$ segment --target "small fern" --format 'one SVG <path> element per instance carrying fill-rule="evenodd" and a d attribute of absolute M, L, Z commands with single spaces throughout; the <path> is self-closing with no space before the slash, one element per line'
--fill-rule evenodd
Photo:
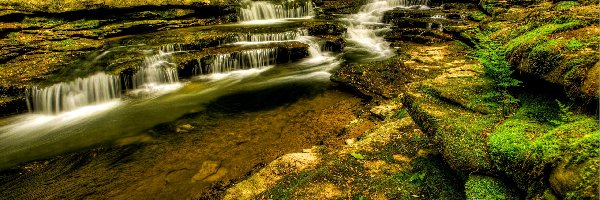
<path fill-rule="evenodd" d="M 573 112 L 570 111 L 570 106 L 568 106 L 564 104 L 558 100 L 555 100 L 559 108 L 560 113 L 559 114 L 559 115 L 561 122 L 566 123 L 575 121 L 574 120 L 574 116 Z"/>

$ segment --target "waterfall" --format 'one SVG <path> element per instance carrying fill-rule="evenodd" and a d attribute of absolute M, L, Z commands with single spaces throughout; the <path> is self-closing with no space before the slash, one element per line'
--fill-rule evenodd
<path fill-rule="evenodd" d="M 421 6 L 425 6 L 429 4 L 429 0 L 388 0 L 388 5 L 391 7 L 404 7 Z"/>
<path fill-rule="evenodd" d="M 205 74 L 210 74 L 225 73 L 240 70 L 261 68 L 266 67 L 275 63 L 277 52 L 277 48 L 271 48 L 267 49 L 259 49 L 247 50 L 239 52 L 228 54 L 222 54 L 216 55 L 212 57 L 212 61 L 208 64 L 203 65 L 200 59 L 198 61 L 199 64 L 194 71 L 195 73 L 200 75 Z"/>
<path fill-rule="evenodd" d="M 143 67 L 139 68 L 132 78 L 133 84 L 134 89 L 138 89 L 143 88 L 147 89 L 152 88 L 158 85 L 165 84 L 170 84 L 178 82 L 178 75 L 177 70 L 174 66 L 176 65 L 171 62 L 172 54 L 176 52 L 176 49 L 174 45 L 167 45 L 160 48 L 157 53 L 151 56 L 146 56 Z"/>
<path fill-rule="evenodd" d="M 30 96 L 29 105 L 33 112 L 48 114 L 54 114 L 62 112 L 69 111 L 85 106 L 107 102 L 119 97 L 121 90 L 119 77 L 106 74 L 102 72 L 86 78 L 79 78 L 73 81 L 64 83 L 60 83 L 44 88 L 32 87 L 29 93 Z"/>
<path fill-rule="evenodd" d="M 272 33 L 252 34 L 248 34 L 241 36 L 240 35 L 237 39 L 238 42 L 266 42 L 283 41 L 294 40 L 298 38 L 300 36 L 307 36 L 308 34 L 308 30 L 304 29 L 300 29 L 295 31 L 290 31 L 279 33 Z"/>
<path fill-rule="evenodd" d="M 273 4 L 272 2 L 262 1 L 246 1 L 240 10 L 239 21 L 269 20 L 275 19 L 298 18 L 302 18 L 312 16 L 314 13 L 313 9 L 312 2 L 308 1 L 302 2 L 286 1 L 281 4 Z"/>
<path fill-rule="evenodd" d="M 427 0 L 372 0 L 371 2 L 363 6 L 357 14 L 351 15 L 348 19 L 349 24 L 347 31 L 347 37 L 349 41 L 357 45 L 356 49 L 360 51 L 365 52 L 368 54 L 373 54 L 376 56 L 367 56 L 370 58 L 377 59 L 391 56 L 393 52 L 388 43 L 383 37 L 379 36 L 379 32 L 383 31 L 387 28 L 382 26 L 382 20 L 385 12 L 398 7 L 425 7 L 430 2 Z"/>

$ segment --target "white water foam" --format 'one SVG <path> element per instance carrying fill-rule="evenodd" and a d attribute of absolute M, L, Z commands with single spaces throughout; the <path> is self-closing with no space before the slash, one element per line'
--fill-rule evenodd
<path fill-rule="evenodd" d="M 284 19 L 298 19 L 309 18 L 313 16 L 314 14 L 312 2 L 308 1 L 302 2 L 286 1 L 281 4 L 273 4 L 272 2 L 264 1 L 244 1 L 240 10 L 239 21 L 247 23 L 257 24 L 268 23 L 275 23 Z"/>
<path fill-rule="evenodd" d="M 108 75 L 102 72 L 100 72 L 92 76 L 84 78 L 78 78 L 74 81 L 55 84 L 49 87 L 41 88 L 35 87 L 31 88 L 29 92 L 30 98 L 28 98 L 30 108 L 34 113 L 53 114 L 74 110 L 76 109 L 85 106 L 104 103 L 120 97 L 121 87 L 119 76 Z"/>
<path fill-rule="evenodd" d="M 132 93 L 152 93 L 164 91 L 171 91 L 178 88 L 180 86 L 178 77 L 178 73 L 176 68 L 176 64 L 172 62 L 172 54 L 179 51 L 175 45 L 167 45 L 160 48 L 156 54 L 146 57 L 143 66 L 139 68 L 132 78 L 134 91 L 129 92 Z"/>
<path fill-rule="evenodd" d="M 0 127 L 0 140 L 18 137 L 28 137 L 29 134 L 38 133 L 33 136 L 40 137 L 39 133 L 49 132 L 50 130 L 76 124 L 91 116 L 107 111 L 120 105 L 121 101 L 114 99 L 114 100 L 94 105 L 83 106 L 73 110 L 64 112 L 58 114 L 52 115 L 31 113 L 15 117 L 15 123 Z"/>
<path fill-rule="evenodd" d="M 218 74 L 222 74 L 239 70 L 255 69 L 260 68 L 266 67 L 274 64 L 277 57 L 277 52 L 276 48 L 269 48 L 265 49 L 258 49 L 244 50 L 244 51 L 227 54 L 222 54 L 214 55 L 211 63 L 207 64 L 202 64 L 202 60 L 198 60 L 198 66 L 196 66 L 194 70 L 196 75 Z"/>
<path fill-rule="evenodd" d="M 247 45 L 254 44 L 261 44 L 277 42 L 285 42 L 298 39 L 298 37 L 303 36 L 308 36 L 308 30 L 304 29 L 299 29 L 295 31 L 290 31 L 278 33 L 269 33 L 253 34 L 249 34 L 241 36 L 237 38 L 237 42 L 233 44 Z"/>
<path fill-rule="evenodd" d="M 349 23 L 347 31 L 347 37 L 349 41 L 357 45 L 359 49 L 367 52 L 371 52 L 376 55 L 370 59 L 379 59 L 386 58 L 394 54 L 388 43 L 385 39 L 377 34 L 387 28 L 373 28 L 373 25 L 381 25 L 384 13 L 398 7 L 407 8 L 422 7 L 423 9 L 427 9 L 428 0 L 373 0 L 373 1 L 363 6 L 357 14 L 350 15 L 348 19 Z"/>

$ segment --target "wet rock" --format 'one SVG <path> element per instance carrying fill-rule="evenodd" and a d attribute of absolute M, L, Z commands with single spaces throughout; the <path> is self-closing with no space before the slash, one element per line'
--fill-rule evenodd
<path fill-rule="evenodd" d="M 331 77 L 331 80 L 351 88 L 366 96 L 373 97 L 393 98 L 399 94 L 400 90 L 399 86 L 409 82 L 411 78 L 410 70 L 405 72 L 403 63 L 396 59 L 391 59 L 387 61 L 359 64 L 351 64 L 345 65 L 336 70 Z"/>
<path fill-rule="evenodd" d="M 328 38 L 327 36 L 323 39 L 325 39 L 325 43 L 323 46 L 324 50 L 335 52 L 341 52 L 344 48 L 346 45 L 346 41 L 344 38 L 340 37 L 333 37 L 329 36 Z"/>
<path fill-rule="evenodd" d="M 345 142 L 346 145 L 351 145 L 355 143 L 356 141 L 356 139 L 354 138 L 349 138 L 351 139 L 346 139 Z"/>
<path fill-rule="evenodd" d="M 294 153 L 292 154 L 287 154 L 272 162 L 264 168 L 247 179 L 235 185 L 227 190 L 223 199 L 250 199 L 255 197 L 262 192 L 272 187 L 281 179 L 285 176 L 293 173 L 297 173 L 303 170 L 313 169 L 315 167 L 322 161 L 318 154 L 310 153 Z"/>
<path fill-rule="evenodd" d="M 447 34 L 442 31 L 435 29 L 411 28 L 394 28 L 385 34 L 384 38 L 391 41 L 402 41 L 413 42 L 423 44 L 430 44 L 437 43 L 443 41 L 450 41 L 454 39 L 452 35 Z"/>
<path fill-rule="evenodd" d="M 190 124 L 183 124 L 185 125 L 181 125 L 176 128 L 176 132 L 179 133 L 185 133 L 189 132 L 193 129 L 195 128 Z"/>
<path fill-rule="evenodd" d="M 396 155 L 393 155 L 393 159 L 397 161 L 403 162 L 407 163 L 411 161 L 412 160 L 408 157 L 403 155 L 398 154 L 394 154 Z"/>
<path fill-rule="evenodd" d="M 398 8 L 385 13 L 383 18 L 384 22 L 394 25 L 393 29 L 385 34 L 385 38 L 391 41 L 407 41 L 425 44 L 429 44 L 438 43 L 444 41 L 450 41 L 456 39 L 460 39 L 460 35 L 462 31 L 479 25 L 467 20 L 469 13 L 473 13 L 476 9 L 474 5 L 469 3 L 450 3 L 445 5 L 442 9 L 439 8 L 423 10 Z"/>
<path fill-rule="evenodd" d="M 24 113 L 28 111 L 27 105 L 26 101 L 24 97 L 15 96 L 3 97 L 0 96 L 0 116 L 16 114 L 20 113 Z"/>
<path fill-rule="evenodd" d="M 181 182 L 185 180 L 188 180 L 189 176 L 189 174 L 191 170 L 183 169 L 181 170 L 177 170 L 167 173 L 167 175 L 165 177 L 165 181 L 169 184 Z"/>
<path fill-rule="evenodd" d="M 394 117 L 405 117 L 403 116 L 397 116 L 398 112 L 402 112 L 400 110 L 402 107 L 402 103 L 399 102 L 395 100 L 390 100 L 373 107 L 370 111 L 371 113 L 381 119 L 386 119 Z"/>
<path fill-rule="evenodd" d="M 346 1 L 344 0 L 316 0 L 318 1 L 314 1 L 316 5 L 318 5 L 323 12 L 320 16 L 330 16 L 333 14 L 347 14 L 356 13 L 360 7 L 368 2 L 367 0 Z"/>
<path fill-rule="evenodd" d="M 322 23 L 318 24 L 315 24 L 308 27 L 309 34 L 313 36 L 323 36 L 327 35 L 336 36 L 341 36 L 345 33 L 347 29 L 342 25 L 338 23 L 326 23 L 320 24 Z"/>
<path fill-rule="evenodd" d="M 214 175 L 222 176 L 217 174 L 221 167 L 221 162 L 217 161 L 204 161 L 201 166 L 197 174 L 195 174 L 192 178 L 192 182 L 204 181 L 206 179 Z"/>
<path fill-rule="evenodd" d="M 598 166 L 599 162 L 596 157 L 579 164 L 574 164 L 570 162 L 566 161 L 561 162 L 557 167 L 553 169 L 550 175 L 549 181 L 554 191 L 564 198 L 581 199 L 594 199 L 598 198 L 599 191 L 598 186 L 598 181 L 599 175 Z"/>

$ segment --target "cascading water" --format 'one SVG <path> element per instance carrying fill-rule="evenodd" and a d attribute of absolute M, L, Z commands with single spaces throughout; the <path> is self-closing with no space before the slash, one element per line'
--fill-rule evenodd
<path fill-rule="evenodd" d="M 388 0 L 388 5 L 392 7 L 402 7 L 406 8 L 410 7 L 425 8 L 426 10 L 428 3 L 429 5 L 429 0 Z"/>
<path fill-rule="evenodd" d="M 274 48 L 267 49 L 258 49 L 248 50 L 229 54 L 225 54 L 215 55 L 212 59 L 212 63 L 203 65 L 201 60 L 198 60 L 199 66 L 196 67 L 195 72 L 197 74 L 210 74 L 225 73 L 234 71 L 238 70 L 251 69 L 262 68 L 274 64 L 276 59 L 277 54 L 277 50 Z"/>
<path fill-rule="evenodd" d="M 31 106 L 35 112 L 61 113 L 49 116 L 32 113 L 7 119 L 0 125 L 0 168 L 32 160 L 45 158 L 108 142 L 148 130 L 157 125 L 171 122 L 187 114 L 199 112 L 209 103 L 220 97 L 238 92 L 257 90 L 294 83 L 299 81 L 317 84 L 329 82 L 330 70 L 340 65 L 337 58 L 321 50 L 318 38 L 308 36 L 306 29 L 281 33 L 250 35 L 239 39 L 248 42 L 266 42 L 295 40 L 308 44 L 310 58 L 299 62 L 285 64 L 285 67 L 270 67 L 276 64 L 278 49 L 268 45 L 258 45 L 260 49 L 242 51 L 229 54 L 213 55 L 210 60 L 203 60 L 197 68 L 197 75 L 207 74 L 216 75 L 214 79 L 209 77 L 210 81 L 199 81 L 193 80 L 180 85 L 172 54 L 179 52 L 175 46 L 165 46 L 146 58 L 143 64 L 138 68 L 136 73 L 124 79 L 102 73 L 83 79 L 67 83 L 63 83 L 43 89 L 31 88 Z M 289 2 L 282 5 L 275 5 L 264 2 L 255 2 L 244 8 L 251 12 L 245 19 L 250 20 L 296 18 L 312 16 L 312 3 Z M 154 90 L 164 88 L 182 88 L 164 95 L 144 95 L 124 101 L 117 100 L 124 89 L 121 84 L 135 91 L 127 91 L 127 95 L 134 95 L 139 92 L 145 93 L 146 89 Z M 98 55 L 94 60 L 101 60 L 106 55 L 112 55 L 110 50 Z M 79 90 L 73 85 L 82 85 Z M 67 101 L 63 99 L 75 99 Z"/>
<path fill-rule="evenodd" d="M 300 29 L 295 31 L 290 31 L 279 33 L 271 33 L 253 34 L 249 34 L 241 36 L 237 38 L 239 44 L 240 43 L 253 43 L 270 42 L 295 40 L 300 36 L 307 36 L 308 34 L 308 30 L 304 29 Z"/>
<path fill-rule="evenodd" d="M 134 89 L 153 89 L 160 85 L 178 83 L 178 74 L 174 63 L 171 62 L 172 54 L 176 52 L 175 45 L 167 45 L 160 48 L 157 54 L 150 56 L 146 57 L 144 62 L 144 66 L 138 69 L 138 71 L 134 74 L 132 78 L 133 84 Z"/>
<path fill-rule="evenodd" d="M 54 114 L 62 112 L 69 111 L 85 106 L 107 102 L 119 97 L 121 90 L 120 85 L 120 80 L 118 76 L 114 76 L 103 73 L 98 73 L 98 74 L 85 78 L 79 78 L 73 81 L 64 83 L 60 83 L 44 88 L 33 87 L 30 91 L 29 107 L 34 113 Z"/>
<path fill-rule="evenodd" d="M 379 36 L 379 33 L 387 29 L 387 24 L 383 24 L 382 21 L 384 13 L 397 7 L 402 7 L 406 8 L 415 7 L 426 9 L 427 7 L 428 0 L 371 0 L 373 1 L 361 7 L 359 13 L 351 15 L 348 19 L 347 37 L 349 41 L 359 46 L 354 48 L 369 54 L 375 54 L 375 57 L 370 57 L 373 59 L 379 59 L 388 57 L 394 54 L 388 43 L 384 38 Z"/>
<path fill-rule="evenodd" d="M 109 75 L 102 72 L 85 78 L 79 78 L 70 82 L 60 83 L 44 88 L 34 87 L 29 90 L 28 106 L 33 113 L 56 114 L 77 109 L 82 107 L 109 102 L 120 97 L 121 91 L 121 81 L 119 76 Z M 146 88 L 154 88 L 158 85 L 165 84 L 172 84 L 178 82 L 177 70 L 173 67 L 170 61 L 171 54 L 175 51 L 175 45 L 169 45 L 160 49 L 158 53 L 152 56 L 146 57 L 144 67 L 140 68 L 136 74 L 132 77 L 134 89 Z M 106 55 L 107 51 L 100 56 Z"/>
<path fill-rule="evenodd" d="M 296 18 L 303 18 L 312 16 L 314 14 L 312 2 L 310 1 L 299 2 L 295 1 L 286 1 L 281 4 L 273 4 L 272 2 L 262 1 L 246 1 L 242 3 L 242 8 L 240 9 L 240 13 L 239 20 L 242 21 L 269 20 L 277 19 Z"/>

